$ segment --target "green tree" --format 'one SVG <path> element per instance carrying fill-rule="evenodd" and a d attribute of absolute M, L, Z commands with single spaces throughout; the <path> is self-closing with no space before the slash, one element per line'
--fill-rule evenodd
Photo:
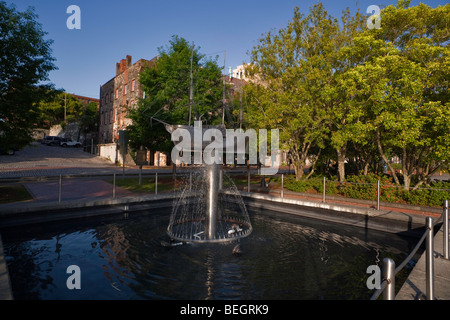
<path fill-rule="evenodd" d="M 54 125 L 64 122 L 76 122 L 81 120 L 86 108 L 81 102 L 72 95 L 59 90 L 50 89 L 45 91 L 45 95 L 41 99 L 38 104 L 38 111 L 40 115 L 40 119 L 39 123 L 41 127 L 48 128 Z"/>
<path fill-rule="evenodd" d="M 93 102 L 91 102 L 82 107 L 82 114 L 80 120 L 79 126 L 81 130 L 84 134 L 91 132 L 94 132 L 98 130 L 97 126 L 99 122 L 99 116 L 98 107 L 97 103 Z"/>
<path fill-rule="evenodd" d="M 331 110 L 338 105 L 336 85 L 337 61 L 336 53 L 338 48 L 346 43 L 348 39 L 355 31 L 357 23 L 352 21 L 347 14 L 344 20 L 342 31 L 337 20 L 328 14 L 321 3 L 313 6 L 306 17 L 296 8 L 294 12 L 294 16 L 287 26 L 276 33 L 269 32 L 252 51 L 251 62 L 247 72 L 253 79 L 246 89 L 248 112 L 246 117 L 248 124 L 254 128 L 280 128 L 280 143 L 288 149 L 291 155 L 297 180 L 302 179 L 308 159 L 312 160 L 313 167 L 330 136 Z M 335 144 L 337 150 L 342 150 L 344 142 L 340 142 Z M 338 127 L 334 132 L 340 132 Z"/>
<path fill-rule="evenodd" d="M 32 141 L 32 133 L 39 120 L 39 115 L 37 103 L 42 97 L 43 93 L 53 86 L 41 84 L 48 79 L 49 71 L 56 69 L 50 47 L 52 41 L 43 39 L 47 33 L 42 30 L 41 24 L 37 22 L 37 17 L 32 8 L 30 8 L 24 12 L 18 12 L 13 5 L 8 6 L 3 0 L 0 4 L 0 148 L 5 149 L 23 147 Z"/>
<path fill-rule="evenodd" d="M 133 120 L 133 125 L 128 127 L 131 146 L 136 149 L 143 146 L 153 151 L 169 152 L 173 147 L 171 138 L 160 121 L 170 124 L 188 125 L 190 119 L 193 126 L 193 120 L 205 119 L 202 115 L 213 113 L 211 121 L 217 124 L 220 120 L 217 111 L 222 105 L 222 89 L 221 70 L 216 60 L 208 59 L 199 52 L 200 48 L 190 44 L 184 39 L 177 36 L 173 36 L 168 46 L 159 48 L 159 56 L 154 66 L 143 71 L 139 80 L 142 84 L 146 97 L 140 101 L 137 108 L 130 110 L 129 118 Z M 191 65 L 192 67 L 193 91 L 193 101 L 190 100 L 191 84 Z"/>
<path fill-rule="evenodd" d="M 448 79 L 450 78 L 449 49 L 445 44 L 448 40 L 449 34 L 442 25 L 442 21 L 449 21 L 450 5 L 433 9 L 423 4 L 409 8 L 409 1 L 399 1 L 397 7 L 389 6 L 381 11 L 382 29 L 368 30 L 356 38 L 354 44 L 343 49 L 348 56 L 360 57 L 361 63 L 350 69 L 342 76 L 342 90 L 347 97 L 347 103 L 354 103 L 358 106 L 362 120 L 353 131 L 358 133 L 367 141 L 367 137 L 373 136 L 380 155 L 389 168 L 397 185 L 403 182 L 404 188 L 408 190 L 414 177 L 416 179 L 415 188 L 427 181 L 439 168 L 450 160 L 450 148 L 449 131 L 450 113 L 448 95 Z M 401 180 L 390 164 L 390 158 L 398 156 L 402 165 Z"/>

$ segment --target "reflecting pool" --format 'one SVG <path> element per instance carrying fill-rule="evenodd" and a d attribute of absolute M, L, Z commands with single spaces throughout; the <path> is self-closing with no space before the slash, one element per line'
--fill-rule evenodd
<path fill-rule="evenodd" d="M 381 259 L 391 256 L 398 265 L 414 247 L 417 239 L 303 218 L 274 212 L 248 209 L 253 228 L 251 235 L 236 242 L 211 244 L 185 244 L 168 247 L 162 244 L 170 242 L 166 233 L 171 209 L 159 209 L 149 212 L 139 212 L 111 217 L 53 223 L 0 230 L 15 299 L 234 299 L 369 299 L 373 292 L 366 287 L 367 277 L 366 270 L 369 265 L 378 264 L 381 268 Z M 77 265 L 80 269 L 81 289 L 68 289 L 66 282 L 71 275 L 66 269 L 72 265 Z M 233 248 L 240 244 L 240 254 L 233 253 Z"/>

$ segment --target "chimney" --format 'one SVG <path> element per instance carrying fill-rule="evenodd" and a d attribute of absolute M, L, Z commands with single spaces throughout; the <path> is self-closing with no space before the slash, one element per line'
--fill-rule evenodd
<path fill-rule="evenodd" d="M 117 63 L 116 66 L 116 75 L 120 74 L 121 73 L 127 69 L 127 68 L 131 66 L 132 58 L 129 54 L 128 56 L 127 54 L 126 59 L 121 59 L 120 63 Z"/>
<path fill-rule="evenodd" d="M 127 67 L 126 62 L 125 58 L 124 60 L 123 58 L 120 62 L 120 72 L 121 72 L 125 71 Z"/>

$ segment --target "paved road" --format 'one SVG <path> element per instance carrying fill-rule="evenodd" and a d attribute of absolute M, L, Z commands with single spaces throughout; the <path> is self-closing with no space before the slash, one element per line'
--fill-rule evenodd
<path fill-rule="evenodd" d="M 61 174 L 80 175 L 106 174 L 116 172 L 121 172 L 122 168 L 118 167 L 107 160 L 91 154 L 84 152 L 82 148 L 65 148 L 57 146 L 49 146 L 36 142 L 20 151 L 17 151 L 15 155 L 0 155 L 0 178 L 13 178 L 26 177 L 49 176 L 57 176 Z"/>

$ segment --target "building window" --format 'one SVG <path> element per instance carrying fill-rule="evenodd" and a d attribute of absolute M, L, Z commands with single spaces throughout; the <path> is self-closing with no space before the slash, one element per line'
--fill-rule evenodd
<path fill-rule="evenodd" d="M 110 102 L 113 102 L 113 92 L 111 92 L 110 95 Z"/>
<path fill-rule="evenodd" d="M 115 98 L 118 99 L 119 95 L 119 89 L 116 89 L 115 94 Z"/>
<path fill-rule="evenodd" d="M 134 92 L 135 90 L 135 80 L 132 80 L 131 85 L 131 92 Z"/>
<path fill-rule="evenodd" d="M 125 84 L 124 87 L 124 95 L 128 94 L 127 93 L 127 84 Z"/>
<path fill-rule="evenodd" d="M 113 121 L 113 112 L 114 111 L 110 110 L 110 120 L 109 118 L 111 124 Z"/>

